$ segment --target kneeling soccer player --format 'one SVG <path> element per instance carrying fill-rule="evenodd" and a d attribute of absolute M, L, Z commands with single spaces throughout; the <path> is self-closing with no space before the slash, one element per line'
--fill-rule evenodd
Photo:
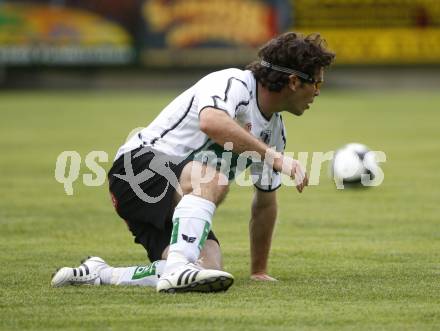
<path fill-rule="evenodd" d="M 228 184 L 241 169 L 238 161 L 242 155 L 253 155 L 248 162 L 256 186 L 250 223 L 251 259 L 251 278 L 258 280 L 274 280 L 267 273 L 268 259 L 277 212 L 276 189 L 281 185 L 280 172 L 295 179 L 297 189 L 300 193 L 308 183 L 307 175 L 297 161 L 283 154 L 286 142 L 285 129 L 280 112 L 285 111 L 300 117 L 319 94 L 325 68 L 333 62 L 334 54 L 327 49 L 319 34 L 305 35 L 289 32 L 269 41 L 259 52 L 259 60 L 252 63 L 244 70 L 231 68 L 207 75 L 171 102 L 150 125 L 132 137 L 119 149 L 112 167 L 108 175 L 111 195 L 117 214 L 125 220 L 137 243 L 143 245 L 153 263 L 149 266 L 116 268 L 109 266 L 100 257 L 90 257 L 77 268 L 63 267 L 52 278 L 52 286 L 84 284 L 101 284 L 154 286 L 160 292 L 181 292 L 190 291 L 209 292 L 226 291 L 232 284 L 234 279 L 232 275 L 222 270 L 222 258 L 219 243 L 211 228 L 214 212 L 227 194 Z"/>

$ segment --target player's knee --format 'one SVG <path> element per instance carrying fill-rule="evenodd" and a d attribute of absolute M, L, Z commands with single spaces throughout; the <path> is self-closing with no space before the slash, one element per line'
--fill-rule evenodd
<path fill-rule="evenodd" d="M 227 176 L 217 171 L 215 168 L 204 165 L 194 161 L 187 164 L 182 172 L 179 181 L 184 195 L 189 194 L 193 194 L 214 202 L 217 205 L 222 202 L 227 194 L 229 185 Z M 176 201 L 180 200 L 180 196 L 176 196 Z"/>
<path fill-rule="evenodd" d="M 202 190 L 202 194 L 217 205 L 219 205 L 223 201 L 227 194 L 229 190 L 229 184 L 227 179 L 222 173 L 217 173 L 214 177 L 210 182 L 203 185 Z"/>
<path fill-rule="evenodd" d="M 227 195 L 227 194 L 229 191 L 229 185 L 219 184 L 221 185 L 217 185 L 215 189 L 216 196 L 215 201 L 216 199 L 215 203 L 218 205 L 224 200 Z"/>

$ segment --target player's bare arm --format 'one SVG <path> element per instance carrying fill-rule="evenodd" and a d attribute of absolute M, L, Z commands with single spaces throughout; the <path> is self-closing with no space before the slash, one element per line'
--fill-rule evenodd
<path fill-rule="evenodd" d="M 251 260 L 251 279 L 263 281 L 273 281 L 274 279 L 268 275 L 268 262 L 272 239 L 272 235 L 274 230 L 277 214 L 277 204 L 276 191 L 266 192 L 256 189 L 254 195 L 251 212 L 251 219 L 249 225 L 250 246 Z"/>
<path fill-rule="evenodd" d="M 218 144 L 222 146 L 226 143 L 231 142 L 233 143 L 233 151 L 238 154 L 247 151 L 255 151 L 262 157 L 264 157 L 268 146 L 256 138 L 234 121 L 225 111 L 211 107 L 207 107 L 200 112 L 200 129 Z"/>
<path fill-rule="evenodd" d="M 264 143 L 252 135 L 238 124 L 222 110 L 210 107 L 206 107 L 200 114 L 200 129 L 218 144 L 222 146 L 229 141 L 233 143 L 232 151 L 239 154 L 246 151 L 254 151 L 258 153 L 262 159 L 273 160 L 273 166 L 274 170 L 285 174 L 295 179 L 297 190 L 301 193 L 308 184 L 308 177 L 298 161 L 289 157 L 285 156 L 274 150 Z"/>

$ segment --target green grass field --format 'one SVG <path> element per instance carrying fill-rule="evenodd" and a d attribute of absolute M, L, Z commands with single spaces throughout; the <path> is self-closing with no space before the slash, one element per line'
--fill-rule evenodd
<path fill-rule="evenodd" d="M 107 151 L 110 162 L 118 148 L 132 128 L 146 125 L 176 93 L 170 91 L 162 93 L 64 92 L 0 92 L 0 133 L 1 137 L 0 178 L 0 330 L 38 330 L 289 330 L 438 330 L 440 326 L 440 128 L 440 95 L 435 92 L 393 91 L 378 92 L 324 91 L 315 104 L 302 118 L 284 115 L 288 130 L 288 151 L 330 151 L 348 142 L 358 141 L 387 154 L 387 162 L 381 165 L 386 178 L 381 186 L 370 189 L 338 191 L 327 177 L 326 166 L 322 169 L 320 185 L 310 187 L 301 195 L 288 186 L 279 190 L 279 218 L 271 253 L 270 274 L 280 280 L 275 283 L 258 283 L 248 280 L 249 260 L 247 230 L 252 189 L 235 185 L 214 218 L 214 229 L 222 244 L 226 269 L 236 277 L 235 285 L 225 294 L 160 295 L 150 288 L 108 287 L 79 287 L 52 289 L 49 284 L 51 274 L 57 266 L 77 264 L 81 258 L 91 254 L 101 256 L 113 265 L 146 264 L 146 255 L 140 246 L 133 244 L 131 236 L 113 210 L 107 192 L 107 186 L 89 187 L 82 184 L 82 175 L 90 172 L 84 165 L 84 159 L 91 150 Z M 76 150 L 82 157 L 81 177 L 73 184 L 74 196 L 67 196 L 62 185 L 54 180 L 55 160 L 65 150 Z M 101 163 L 107 170 L 109 163 Z"/>

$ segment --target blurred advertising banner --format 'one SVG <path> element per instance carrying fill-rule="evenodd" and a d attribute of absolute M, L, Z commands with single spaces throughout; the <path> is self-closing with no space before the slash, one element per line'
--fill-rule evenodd
<path fill-rule="evenodd" d="M 0 6 L 0 64 L 7 65 L 102 65 L 127 64 L 134 60 L 134 52 L 132 44 L 132 38 L 126 30 L 118 24 L 90 11 L 79 8 L 72 8 L 49 4 L 2 2 Z"/>
<path fill-rule="evenodd" d="M 351 65 L 407 65 L 430 64 L 440 64 L 440 29 L 413 29 L 403 28 L 373 29 L 351 29 L 347 30 L 339 29 L 318 29 L 325 38 L 331 49 L 335 51 L 337 55 L 336 61 L 338 65 L 342 64 Z M 307 30 L 299 29 L 299 31 L 306 33 L 314 32 L 316 30 Z"/>
<path fill-rule="evenodd" d="M 292 10 L 290 2 L 285 0 L 174 0 L 147 0 L 143 2 L 142 13 L 145 24 L 145 36 L 140 58 L 143 64 L 150 66 L 168 67 L 173 66 L 190 66 L 237 65 L 246 63 L 255 58 L 256 48 L 272 37 L 286 30 L 292 23 L 291 18 Z"/>
<path fill-rule="evenodd" d="M 337 55 L 336 65 L 376 65 L 440 64 L 440 0 L 16 0 L 0 1 L 0 66 L 19 65 L 120 65 L 131 64 L 162 68 L 185 67 L 241 66 L 255 59 L 257 48 L 273 37 L 286 31 L 320 32 Z"/>
<path fill-rule="evenodd" d="M 366 64 L 388 65 L 425 64 L 440 64 L 440 0 L 295 0 L 291 0 L 294 14 L 294 23 L 291 28 L 305 33 L 314 32 L 320 32 L 326 39 L 329 45 L 337 54 L 336 63 L 341 64 L 359 65 Z"/>

